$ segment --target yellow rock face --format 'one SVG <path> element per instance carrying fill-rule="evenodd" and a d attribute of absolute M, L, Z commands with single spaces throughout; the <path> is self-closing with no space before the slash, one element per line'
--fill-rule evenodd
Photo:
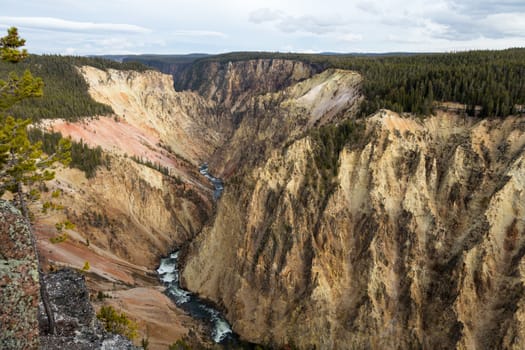
<path fill-rule="evenodd" d="M 252 341 L 276 344 L 294 343 L 301 348 L 343 349 L 354 348 L 519 348 L 524 327 L 523 260 L 525 245 L 523 217 L 525 119 L 513 117 L 502 120 L 476 120 L 443 113 L 420 120 L 385 111 L 360 121 L 367 127 L 357 142 L 348 144 L 340 153 L 335 185 L 330 191 L 324 188 L 320 169 L 313 159 L 316 146 L 308 136 L 292 141 L 284 150 L 276 149 L 253 163 L 258 166 L 244 171 L 242 180 L 237 178 L 220 202 L 216 218 L 194 242 L 183 274 L 189 288 L 224 305 L 235 330 Z M 330 83 L 326 82 L 311 88 L 293 103 L 305 107 L 305 118 L 315 118 L 318 103 L 307 104 L 323 95 L 318 91 Z"/>

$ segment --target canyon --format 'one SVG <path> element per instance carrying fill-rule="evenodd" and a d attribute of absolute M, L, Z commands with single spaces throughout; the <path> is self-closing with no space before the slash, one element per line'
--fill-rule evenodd
<path fill-rule="evenodd" d="M 103 149 L 110 162 L 89 179 L 78 170 L 60 167 L 43 200 L 50 199 L 52 191 L 60 190 L 60 204 L 67 210 L 42 212 L 41 204 L 34 204 L 39 247 L 48 268 L 73 267 L 79 269 L 88 261 L 87 283 L 93 296 L 100 291 L 112 295 L 107 301 L 137 319 L 143 336 L 151 338 L 152 348 L 162 348 L 189 334 L 205 343 L 210 342 L 204 326 L 175 307 L 163 293 L 155 271 L 162 257 L 181 247 L 181 284 L 221 309 L 235 332 L 248 341 L 277 348 L 287 345 L 301 349 L 396 348 L 519 349 L 525 336 L 524 255 L 525 117 L 478 118 L 442 111 L 423 117 L 381 110 L 369 116 L 356 118 L 362 97 L 362 78 L 357 72 L 322 67 L 293 60 L 264 59 L 231 62 L 207 62 L 174 70 L 173 76 L 151 71 L 146 72 L 102 70 L 86 66 L 77 68 L 89 85 L 91 97 L 114 108 L 115 116 L 95 116 L 76 122 L 45 120 L 39 126 Z M 204 161 L 225 184 L 220 200 L 213 199 L 213 187 L 197 169 Z M 49 239 L 58 234 L 54 223 L 68 219 L 75 225 L 65 242 L 54 244 Z M 166 167 L 165 175 L 145 163 Z"/>

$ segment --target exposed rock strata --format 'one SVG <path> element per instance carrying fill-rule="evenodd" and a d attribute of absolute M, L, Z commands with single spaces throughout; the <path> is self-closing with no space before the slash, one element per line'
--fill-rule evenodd
<path fill-rule="evenodd" d="M 44 127 L 51 128 L 77 140 L 81 140 L 93 147 L 101 146 L 110 160 L 110 166 L 98 168 L 96 177 L 88 179 L 77 169 L 57 169 L 56 179 L 48 184 L 49 191 L 42 193 L 42 202 L 51 201 L 62 206 L 66 210 L 49 210 L 43 213 L 41 205 L 35 203 L 33 210 L 36 215 L 36 231 L 46 268 L 66 266 L 81 269 L 86 261 L 90 263 L 89 285 L 94 295 L 99 291 L 117 290 L 116 298 L 123 306 L 133 308 L 135 294 L 126 290 L 137 287 L 157 293 L 158 282 L 155 271 L 160 258 L 176 246 L 181 245 L 197 234 L 212 211 L 212 189 L 206 178 L 199 173 L 197 166 L 202 161 L 208 159 L 222 139 L 220 125 L 216 124 L 212 111 L 214 104 L 191 92 L 174 92 L 172 77 L 156 72 L 139 72 L 103 71 L 85 66 L 81 70 L 90 85 L 90 93 L 99 101 L 111 104 L 116 113 L 114 117 L 98 117 L 77 122 L 49 121 L 43 123 Z M 188 329 L 198 329 L 198 324 L 183 316 L 181 311 L 167 309 L 165 318 L 173 323 L 179 334 L 188 334 Z M 76 227 L 64 230 L 67 235 L 65 242 L 54 244 L 49 240 L 59 235 L 54 224 L 70 220 Z M 146 320 L 140 330 L 145 335 L 148 327 L 157 327 L 155 322 L 149 323 L 149 311 L 135 309 L 137 318 Z M 175 341 L 170 334 L 157 334 L 159 338 L 150 340 L 153 346 Z M 140 162 L 150 162 L 169 169 L 168 176 Z M 157 298 L 151 306 L 152 310 L 159 310 L 165 301 Z M 51 197 L 54 191 L 61 192 L 58 198 Z M 128 157 L 133 155 L 139 162 Z"/>
<path fill-rule="evenodd" d="M 216 102 L 219 108 L 234 113 L 236 109 L 241 108 L 253 97 L 262 94 L 280 91 L 321 71 L 321 68 L 297 61 L 280 59 L 257 59 L 244 61 L 228 62 L 198 62 L 190 68 L 174 73 L 176 90 L 188 90 L 195 91 L 208 100 Z"/>
<path fill-rule="evenodd" d="M 302 348 L 342 349 L 353 348 L 519 348 L 523 338 L 524 300 L 523 290 L 525 241 L 524 236 L 524 173 L 525 119 L 510 117 L 504 120 L 477 120 L 443 114 L 420 121 L 384 111 L 363 121 L 367 130 L 341 151 L 335 188 L 324 192 L 326 181 L 314 159 L 317 145 L 308 137 L 299 139 L 284 149 L 271 151 L 269 157 L 255 162 L 258 166 L 227 186 L 214 222 L 198 237 L 188 255 L 183 275 L 187 286 L 224 306 L 235 330 L 252 341 L 273 344 L 293 343 Z"/>
<path fill-rule="evenodd" d="M 80 70 L 89 85 L 89 93 L 96 101 L 110 105 L 115 112 L 119 120 L 143 131 L 147 137 L 155 137 L 174 154 L 195 164 L 207 159 L 212 152 L 224 141 L 222 131 L 225 124 L 214 114 L 215 104 L 192 92 L 176 92 L 173 88 L 173 80 L 171 76 L 152 71 L 143 72 L 110 70 L 104 71 L 84 65 Z M 126 148 L 120 150 L 117 146 L 117 150 L 126 152 Z M 154 147 L 159 146 L 155 144 L 149 146 Z"/>

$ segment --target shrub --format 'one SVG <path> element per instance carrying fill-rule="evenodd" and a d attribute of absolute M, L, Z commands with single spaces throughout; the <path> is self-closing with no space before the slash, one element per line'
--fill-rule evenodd
<path fill-rule="evenodd" d="M 65 229 L 71 229 L 71 230 L 75 228 L 75 224 L 74 224 L 68 220 L 65 220 L 63 224 Z"/>
<path fill-rule="evenodd" d="M 61 223 L 57 222 L 55 225 L 56 230 L 59 232 L 61 232 L 62 231 L 64 226 L 63 223 Z"/>
<path fill-rule="evenodd" d="M 55 244 L 60 243 L 61 243 L 67 240 L 68 236 L 67 233 L 63 233 L 53 237 L 52 237 L 49 239 L 51 243 Z"/>
<path fill-rule="evenodd" d="M 97 318 L 101 321 L 106 331 L 114 333 L 120 334 L 132 340 L 136 338 L 138 334 L 138 328 L 137 324 L 133 321 L 124 313 L 120 313 L 115 310 L 112 306 L 102 306 L 97 314 Z"/>

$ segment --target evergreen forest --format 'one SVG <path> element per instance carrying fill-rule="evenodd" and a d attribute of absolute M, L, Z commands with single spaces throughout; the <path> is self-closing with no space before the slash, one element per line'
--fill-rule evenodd
<path fill-rule="evenodd" d="M 26 59 L 15 64 L 7 62 L 0 62 L 0 77 L 7 77 L 14 71 L 19 77 L 28 69 L 34 76 L 39 77 L 44 81 L 43 97 L 27 99 L 10 108 L 7 112 L 20 118 L 29 119 L 35 122 L 41 119 L 49 119 L 62 118 L 73 122 L 80 118 L 98 115 L 108 115 L 114 112 L 111 107 L 94 101 L 89 94 L 87 84 L 76 67 L 88 65 L 101 69 L 130 69 L 143 71 L 147 69 L 144 65 L 136 63 L 120 63 L 100 58 L 79 57 L 52 55 L 31 55 Z"/>
<path fill-rule="evenodd" d="M 200 58 L 196 57 L 189 69 L 193 70 L 196 76 L 203 72 L 206 64 L 210 62 L 223 63 L 253 59 L 287 59 L 298 60 L 311 64 L 319 71 L 329 68 L 335 68 L 355 70 L 363 76 L 363 93 L 366 98 L 361 107 L 361 115 L 365 116 L 383 108 L 420 115 L 428 115 L 435 107 L 443 107 L 445 102 L 452 102 L 462 105 L 461 109 L 469 115 L 483 117 L 501 117 L 525 112 L 525 48 L 515 48 L 506 50 L 492 51 L 488 50 L 451 53 L 433 53 L 423 54 L 403 53 L 381 54 L 302 54 L 259 52 L 238 52 Z M 156 58 L 149 56 L 135 56 L 128 59 L 156 66 L 152 61 Z M 181 56 L 173 56 L 171 64 L 179 64 Z M 161 61 L 164 65 L 169 61 L 169 57 L 163 56 Z"/>

